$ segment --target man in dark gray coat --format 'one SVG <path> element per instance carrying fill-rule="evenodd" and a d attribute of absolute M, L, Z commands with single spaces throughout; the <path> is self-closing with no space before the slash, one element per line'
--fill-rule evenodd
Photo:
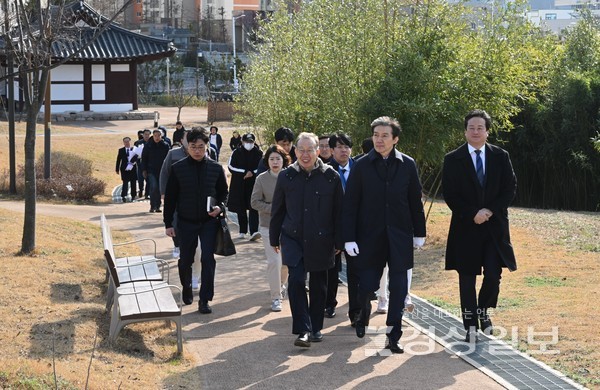
<path fill-rule="evenodd" d="M 477 342 L 476 330 L 480 328 L 487 333 L 491 333 L 493 329 L 488 310 L 496 307 L 498 298 L 501 275 L 503 266 L 514 272 L 517 267 L 509 232 L 508 207 L 516 194 L 516 179 L 508 153 L 499 147 L 486 143 L 492 119 L 484 110 L 473 110 L 466 116 L 464 122 L 466 143 L 446 155 L 444 161 L 442 182 L 444 199 L 452 213 L 446 251 L 446 270 L 456 270 L 459 275 L 459 284 L 461 307 L 464 327 L 467 331 L 466 342 Z M 484 276 L 478 297 L 476 293 L 476 276 L 481 274 L 482 267 Z"/>
<path fill-rule="evenodd" d="M 401 327 L 404 302 L 408 289 L 408 281 L 407 270 L 413 268 L 413 246 L 422 246 L 426 235 L 425 220 L 422 201 L 422 187 L 419 180 L 416 164 L 412 158 L 395 149 L 401 129 L 397 121 L 388 117 L 380 117 L 371 123 L 374 145 L 374 149 L 354 164 L 347 182 L 344 200 L 344 237 L 346 254 L 356 257 L 353 261 L 359 275 L 358 300 L 361 309 L 356 326 L 356 333 L 359 338 L 364 337 L 368 325 L 371 308 L 370 297 L 377 290 L 386 263 L 389 267 L 389 308 L 386 321 L 388 341 L 387 347 L 393 353 L 402 353 L 404 348 L 398 343 L 402 334 Z"/>
<path fill-rule="evenodd" d="M 279 174 L 273 197 L 269 235 L 270 243 L 278 253 L 281 247 L 282 261 L 288 268 L 288 294 L 293 318 L 292 333 L 299 335 L 293 345 L 310 348 L 311 342 L 321 342 L 327 287 L 327 271 L 334 266 L 334 256 L 343 246 L 341 231 L 341 212 L 343 193 L 340 177 L 335 170 L 318 159 L 318 137 L 311 133 L 300 133 L 295 150 L 298 160 Z M 305 289 L 306 272 L 310 272 L 309 289 L 310 306 Z"/>

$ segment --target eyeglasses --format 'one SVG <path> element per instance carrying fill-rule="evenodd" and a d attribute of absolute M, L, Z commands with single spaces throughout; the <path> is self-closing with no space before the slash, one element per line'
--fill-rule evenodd
<path fill-rule="evenodd" d="M 296 149 L 297 153 L 302 155 L 303 154 L 312 154 L 316 153 L 316 150 L 314 149 L 305 149 L 307 150 L 301 149 Z"/>
<path fill-rule="evenodd" d="M 197 151 L 198 151 L 206 149 L 206 145 L 191 145 L 188 147 L 190 150 Z"/>

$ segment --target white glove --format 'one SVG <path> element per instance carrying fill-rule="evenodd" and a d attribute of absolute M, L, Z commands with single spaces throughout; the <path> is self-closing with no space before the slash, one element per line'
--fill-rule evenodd
<path fill-rule="evenodd" d="M 418 249 L 422 248 L 425 242 L 425 237 L 413 237 L 413 245 L 414 249 Z"/>
<path fill-rule="evenodd" d="M 356 242 L 346 242 L 345 245 L 345 251 L 351 256 L 356 256 L 359 254 L 359 250 L 358 246 Z"/>

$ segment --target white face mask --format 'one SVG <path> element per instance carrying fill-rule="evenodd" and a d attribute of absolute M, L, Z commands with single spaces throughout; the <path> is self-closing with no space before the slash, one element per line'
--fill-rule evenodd
<path fill-rule="evenodd" d="M 254 143 L 244 143 L 243 146 L 245 149 L 249 151 L 253 149 L 254 145 Z"/>

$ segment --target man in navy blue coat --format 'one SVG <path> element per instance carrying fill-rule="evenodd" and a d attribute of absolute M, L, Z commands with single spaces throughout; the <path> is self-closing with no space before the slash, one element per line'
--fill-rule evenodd
<path fill-rule="evenodd" d="M 346 185 L 343 210 L 343 228 L 346 252 L 351 256 L 356 256 L 354 262 L 359 275 L 358 302 L 361 307 L 359 318 L 356 324 L 356 333 L 359 338 L 364 337 L 368 325 L 371 308 L 370 297 L 377 289 L 386 263 L 389 267 L 389 310 L 386 319 L 388 343 L 386 347 L 393 353 L 402 353 L 404 348 L 398 343 L 402 334 L 401 327 L 404 302 L 408 289 L 407 270 L 413 268 L 413 246 L 422 246 L 426 235 L 425 219 L 422 201 L 422 187 L 419 179 L 416 165 L 413 159 L 395 149 L 401 129 L 397 121 L 388 117 L 379 117 L 371 123 L 374 145 L 374 149 L 354 164 Z"/>

